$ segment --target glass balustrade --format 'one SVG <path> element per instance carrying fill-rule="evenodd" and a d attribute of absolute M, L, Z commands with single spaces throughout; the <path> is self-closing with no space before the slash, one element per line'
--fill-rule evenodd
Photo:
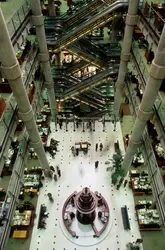
<path fill-rule="evenodd" d="M 149 76 L 149 68 L 144 61 L 145 60 L 142 56 L 140 52 L 139 54 L 139 49 L 137 43 L 134 41 L 132 44 L 132 50 L 138 64 L 142 74 L 145 81 L 145 83 L 147 83 Z M 165 129 L 165 104 L 161 97 L 160 96 L 161 94 L 159 93 L 156 101 L 155 102 L 155 106 L 157 110 L 160 120 L 164 129 Z M 163 92 L 162 94 L 165 96 L 165 95 Z"/>
<path fill-rule="evenodd" d="M 4 141 L 8 132 L 9 128 L 11 124 L 13 115 L 17 106 L 17 104 L 13 95 L 12 93 L 11 95 L 7 101 L 5 109 L 0 120 L 0 145 L 1 145 L 0 149 L 1 149 Z M 28 82 L 27 79 L 29 76 L 29 74 L 30 72 L 35 70 L 35 68 L 34 66 L 37 55 L 37 49 L 36 49 L 33 54 L 32 58 L 31 59 L 30 57 L 31 61 L 27 60 L 29 59 L 27 58 L 26 62 L 22 68 L 23 68 L 22 73 L 22 78 L 25 86 L 27 86 Z"/>
<path fill-rule="evenodd" d="M 151 1 L 142 0 L 144 1 L 139 6 L 143 14 L 151 26 L 156 32 L 159 36 L 161 33 L 165 22 L 164 19 L 164 9 L 163 11 L 164 4 L 162 3 L 154 3 Z"/>
<path fill-rule="evenodd" d="M 30 10 L 30 0 L 26 0 L 26 2 L 15 12 L 14 13 L 6 22 L 10 37 L 12 37 L 26 17 Z"/>

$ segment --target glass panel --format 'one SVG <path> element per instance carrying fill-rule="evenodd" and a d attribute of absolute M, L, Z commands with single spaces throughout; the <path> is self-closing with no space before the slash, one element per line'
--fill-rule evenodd
<path fill-rule="evenodd" d="M 162 102 L 159 108 L 158 112 L 162 123 L 163 127 L 165 126 L 165 104 Z"/>
<path fill-rule="evenodd" d="M 7 25 L 9 32 L 10 36 L 12 36 L 21 23 L 22 22 L 29 11 L 30 9 L 30 0 L 27 0 L 27 3 L 26 3 L 19 8 L 7 21 Z"/>
<path fill-rule="evenodd" d="M 1 146 L 4 139 L 7 129 L 7 128 L 3 120 L 1 120 L 0 123 L 0 144 Z"/>
<path fill-rule="evenodd" d="M 11 106 L 9 104 L 8 107 L 6 109 L 3 117 L 6 124 L 9 126 L 9 125 L 11 121 L 11 119 L 13 115 L 13 110 Z"/>
<path fill-rule="evenodd" d="M 143 14 L 146 18 L 149 23 L 154 29 L 158 35 L 160 35 L 162 31 L 164 24 L 163 16 L 161 15 L 162 3 L 153 3 L 153 1 L 151 1 L 151 3 L 148 1 L 143 1 L 143 4 L 141 5 L 140 6 Z M 160 11 L 159 9 L 160 6 Z"/>

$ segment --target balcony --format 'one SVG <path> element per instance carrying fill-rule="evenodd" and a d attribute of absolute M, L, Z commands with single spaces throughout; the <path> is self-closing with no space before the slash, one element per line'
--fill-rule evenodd
<path fill-rule="evenodd" d="M 150 67 L 145 60 L 141 52 L 138 47 L 137 43 L 134 41 L 132 44 L 133 59 L 133 63 L 134 63 L 140 80 L 142 85 L 143 90 L 144 90 L 147 83 L 149 77 Z M 157 98 L 154 105 L 154 109 L 156 110 L 157 118 L 160 122 L 159 121 L 161 128 L 160 130 L 163 130 L 164 135 L 165 133 L 165 112 L 164 114 L 165 106 L 165 96 L 164 92 L 160 91 L 159 92 Z"/>
<path fill-rule="evenodd" d="M 4 110 L 2 115 L 0 119 L 0 154 L 2 154 L 2 153 L 7 141 L 10 134 L 11 129 L 15 121 L 15 118 L 18 110 L 16 101 L 12 93 L 11 94 L 8 99 Z M 37 57 L 38 49 L 36 48 L 30 57 L 26 58 L 26 62 L 22 65 L 22 76 L 25 87 L 28 88 L 28 84 L 31 77 L 38 64 Z"/>
<path fill-rule="evenodd" d="M 6 22 L 9 33 L 10 36 L 13 43 L 15 43 L 18 37 L 18 34 L 19 32 L 21 36 L 21 27 L 23 26 L 25 27 L 28 22 L 29 21 L 28 16 L 30 16 L 30 0 L 26 0 L 24 4 L 17 10 L 13 13 L 13 14 Z M 26 21 L 27 19 L 27 23 Z"/>
<path fill-rule="evenodd" d="M 148 170 L 152 187 L 152 189 L 155 199 L 157 206 L 161 219 L 161 226 L 165 226 L 165 211 L 164 202 L 165 188 L 157 162 L 154 151 L 152 146 L 150 137 L 149 137 L 147 129 L 145 129 L 145 130 L 142 137 L 143 147 L 143 153 L 146 165 L 147 165 Z M 129 99 L 130 104 L 131 112 L 135 120 L 136 118 L 137 112 L 139 104 L 139 103 L 136 96 L 134 91 L 131 85 L 131 82 L 129 78 L 127 78 L 125 91 Z"/>

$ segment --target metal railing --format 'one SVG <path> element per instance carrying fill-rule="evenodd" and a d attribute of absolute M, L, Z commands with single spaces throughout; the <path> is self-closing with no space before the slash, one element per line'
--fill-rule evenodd
<path fill-rule="evenodd" d="M 30 11 L 30 0 L 26 0 L 26 2 L 17 10 L 12 14 L 12 16 L 7 19 L 6 22 L 10 37 L 12 37 L 17 30 L 20 26 L 29 13 Z"/>
<path fill-rule="evenodd" d="M 151 2 L 150 0 L 150 2 L 146 0 L 143 0 L 143 3 L 139 6 L 142 13 L 147 20 L 150 25 L 154 30 L 154 32 L 155 30 L 157 34 L 159 37 L 161 33 L 164 25 L 165 21 L 162 17 L 160 13 L 155 10 L 154 6 Z"/>
<path fill-rule="evenodd" d="M 25 135 L 23 139 L 20 144 L 19 152 L 18 152 L 17 156 L 12 173 L 12 175 L 9 184 L 6 197 L 2 207 L 2 211 L 6 213 L 5 218 L 3 226 L 1 227 L 0 234 L 0 243 L 1 249 L 5 249 L 8 239 L 10 231 L 10 228 L 17 201 L 22 183 L 22 178 L 24 173 L 25 163 L 27 161 L 28 151 L 28 142 L 29 142 L 27 133 L 25 133 Z"/>
<path fill-rule="evenodd" d="M 142 136 L 143 147 L 143 151 L 145 162 L 147 165 L 148 172 L 149 174 L 152 187 L 152 189 L 157 206 L 160 215 L 161 221 L 161 226 L 165 226 L 165 203 L 164 199 L 165 193 L 165 189 L 161 175 L 154 152 L 152 146 L 150 138 L 148 134 L 147 128 L 146 128 Z M 127 77 L 126 84 L 126 92 L 130 102 L 131 106 L 132 115 L 136 120 L 138 105 L 139 107 L 136 96 L 134 96 L 134 92 L 131 88 L 131 81 Z"/>
<path fill-rule="evenodd" d="M 134 56 L 135 59 L 136 57 L 136 61 L 143 77 L 144 81 L 141 82 L 144 84 L 144 89 L 147 82 L 150 75 L 149 70 L 146 63 L 143 61 L 145 60 L 139 51 L 139 49 L 137 43 L 134 41 L 132 44 L 132 49 Z M 165 107 L 165 103 L 161 100 L 160 93 L 159 93 L 155 102 L 155 107 L 159 116 L 161 123 L 162 127 L 165 131 L 165 115 L 164 111 Z M 145 84 L 144 83 L 145 81 Z"/>
<path fill-rule="evenodd" d="M 12 93 L 7 101 L 5 109 L 0 119 L 0 152 L 1 152 L 3 147 L 5 144 L 8 132 L 12 122 L 13 116 L 15 113 L 17 108 L 17 104 L 13 94 Z M 27 58 L 27 61 L 24 67 L 23 65 L 22 76 L 25 87 L 29 86 L 28 85 L 28 80 L 32 74 L 35 68 L 37 59 L 37 55 L 38 49 L 36 49 L 33 54 L 30 61 L 29 62 Z"/>

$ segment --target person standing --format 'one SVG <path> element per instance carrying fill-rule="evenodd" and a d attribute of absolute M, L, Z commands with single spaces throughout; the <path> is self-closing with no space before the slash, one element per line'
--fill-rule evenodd
<path fill-rule="evenodd" d="M 61 171 L 62 170 L 58 169 L 57 173 L 60 178 L 61 176 Z"/>
<path fill-rule="evenodd" d="M 50 170 L 54 172 L 55 172 L 55 170 L 53 166 L 50 166 Z"/>
<path fill-rule="evenodd" d="M 57 181 L 57 176 L 58 175 L 54 174 L 54 179 L 56 183 Z"/>
<path fill-rule="evenodd" d="M 63 121 L 61 118 L 59 121 L 59 125 L 60 129 L 62 129 Z"/>
<path fill-rule="evenodd" d="M 96 143 L 95 151 L 97 152 L 98 148 L 98 143 Z"/>
<path fill-rule="evenodd" d="M 101 152 L 103 148 L 103 144 L 101 143 L 100 143 L 100 150 Z"/>
<path fill-rule="evenodd" d="M 99 164 L 99 161 L 95 161 L 95 169 L 97 169 Z"/>
<path fill-rule="evenodd" d="M 124 182 L 124 186 L 125 188 L 128 182 L 128 180 L 125 180 Z"/>

